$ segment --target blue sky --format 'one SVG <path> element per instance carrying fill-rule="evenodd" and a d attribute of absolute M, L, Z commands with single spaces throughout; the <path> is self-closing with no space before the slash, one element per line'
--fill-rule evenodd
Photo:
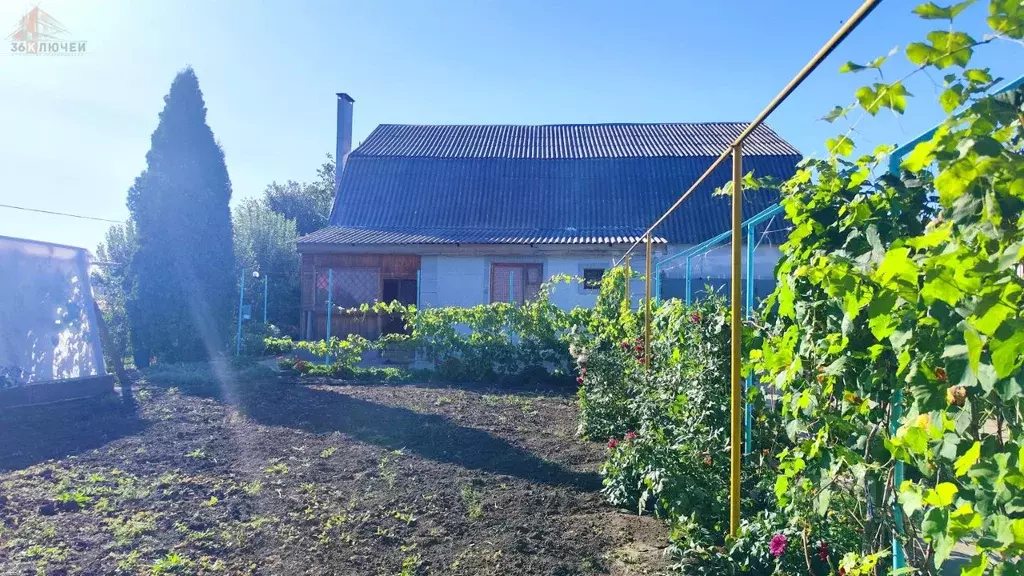
<path fill-rule="evenodd" d="M 69 29 L 68 38 L 87 41 L 87 52 L 73 57 L 16 57 L 0 44 L 0 202 L 122 220 L 127 217 L 125 194 L 140 169 L 173 75 L 187 64 L 194 67 L 205 95 L 209 123 L 223 147 L 234 190 L 233 200 L 258 195 L 270 181 L 312 179 L 326 152 L 334 150 L 335 92 L 344 91 L 355 97 L 354 140 L 358 143 L 379 123 L 543 123 L 747 121 L 759 111 L 859 5 L 859 0 L 666 1 L 416 0 L 254 2 L 190 0 L 44 0 L 38 5 Z M 871 77 L 836 72 L 845 60 L 867 61 L 944 24 L 920 21 L 910 13 L 914 2 L 887 0 L 768 122 L 806 155 L 822 155 L 824 139 L 846 128 L 817 120 L 834 105 L 851 102 L 853 90 Z M 908 140 L 941 119 L 934 80 L 920 74 L 907 81 L 914 98 L 906 116 L 883 115 L 859 122 L 854 140 L 866 147 Z M 0 233 L 94 248 L 109 224 L 0 209 Z M 976 60 L 1006 78 L 1021 75 L 1024 46 L 998 40 L 980 49 Z M 12 30 L 32 4 L 11 0 L 0 3 L 0 29 Z M 961 28 L 982 36 L 985 7 L 982 1 L 961 15 Z M 894 78 L 908 69 L 901 52 L 886 78 Z"/>

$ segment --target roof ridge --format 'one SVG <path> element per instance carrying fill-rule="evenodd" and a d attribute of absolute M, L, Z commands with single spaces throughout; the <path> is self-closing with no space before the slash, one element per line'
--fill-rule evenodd
<path fill-rule="evenodd" d="M 681 126 L 690 125 L 694 126 L 711 125 L 749 125 L 751 121 L 737 121 L 715 120 L 710 121 L 662 122 L 609 122 L 587 123 L 561 123 L 539 124 L 503 123 L 480 123 L 476 124 L 466 123 L 380 123 L 375 129 L 383 127 L 497 127 L 584 127 L 591 126 L 595 127 L 610 126 Z M 760 124 L 771 129 L 767 123 Z"/>

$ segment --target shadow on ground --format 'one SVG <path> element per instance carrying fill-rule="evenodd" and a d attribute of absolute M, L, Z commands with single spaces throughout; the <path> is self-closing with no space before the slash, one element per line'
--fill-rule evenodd
<path fill-rule="evenodd" d="M 19 469 L 47 460 L 79 454 L 99 447 L 113 440 L 142 432 L 148 425 L 133 413 L 125 409 L 116 396 L 106 397 L 11 409 L 0 412 L 0 471 Z"/>
<path fill-rule="evenodd" d="M 595 473 L 579 473 L 539 457 L 483 430 L 458 425 L 443 416 L 419 413 L 405 408 L 388 406 L 353 397 L 338 390 L 308 387 L 303 385 L 263 383 L 238 387 L 233 395 L 245 414 L 261 424 L 296 428 L 319 434 L 339 432 L 361 441 L 392 449 L 403 449 L 435 461 L 455 464 L 465 468 L 521 478 L 529 481 L 551 485 L 562 485 L 585 491 L 597 490 L 600 486 L 600 476 Z"/>

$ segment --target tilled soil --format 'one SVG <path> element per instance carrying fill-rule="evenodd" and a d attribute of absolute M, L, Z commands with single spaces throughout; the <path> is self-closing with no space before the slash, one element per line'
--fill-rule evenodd
<path fill-rule="evenodd" d="M 504 575 L 653 574 L 664 572 L 664 529 L 657 521 L 609 508 L 598 494 L 603 446 L 576 438 L 576 408 L 570 391 L 515 392 L 429 386 L 342 386 L 269 379 L 261 382 L 226 382 L 184 389 L 142 385 L 137 416 L 127 413 L 112 399 L 30 408 L 0 415 L 0 574 L 252 574 L 269 575 L 500 574 Z"/>

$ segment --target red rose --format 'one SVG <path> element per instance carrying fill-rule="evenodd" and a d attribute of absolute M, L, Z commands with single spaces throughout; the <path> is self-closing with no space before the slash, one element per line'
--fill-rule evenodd
<path fill-rule="evenodd" d="M 822 541 L 819 545 L 817 553 L 819 558 L 822 562 L 827 562 L 829 557 L 829 548 L 826 542 Z"/>
<path fill-rule="evenodd" d="M 584 380 L 584 377 L 582 376 L 578 376 L 576 380 L 578 384 L 583 384 Z"/>
<path fill-rule="evenodd" d="M 627 440 L 635 440 L 636 436 L 636 434 L 632 431 L 628 431 L 625 436 L 626 441 Z"/>
<path fill-rule="evenodd" d="M 608 448 L 613 449 L 617 446 L 619 441 L 615 438 L 611 438 L 608 443 Z"/>

